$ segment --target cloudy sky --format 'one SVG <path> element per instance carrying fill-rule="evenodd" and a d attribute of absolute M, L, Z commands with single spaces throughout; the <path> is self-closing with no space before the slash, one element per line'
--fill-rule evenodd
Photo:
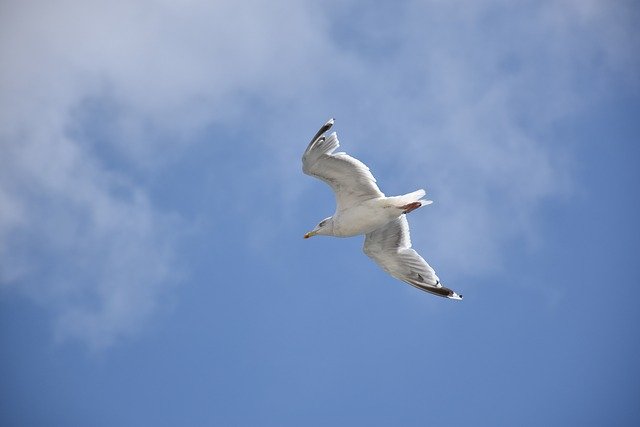
<path fill-rule="evenodd" d="M 567 0 L 514 2 L 497 0 L 423 1 L 124 1 L 3 1 L 0 16 L 0 424 L 25 426 L 252 425 L 637 425 L 640 421 L 640 313 L 636 305 L 640 295 L 640 191 L 640 33 L 637 29 L 640 9 L 634 1 Z M 344 150 L 370 165 L 383 191 L 391 196 L 425 187 L 434 204 L 410 214 L 413 245 L 433 265 L 443 283 L 466 296 L 462 303 L 427 295 L 384 274 L 361 251 L 362 239 L 301 238 L 320 220 L 334 212 L 334 198 L 328 186 L 301 173 L 300 158 L 311 135 L 332 116 Z"/>

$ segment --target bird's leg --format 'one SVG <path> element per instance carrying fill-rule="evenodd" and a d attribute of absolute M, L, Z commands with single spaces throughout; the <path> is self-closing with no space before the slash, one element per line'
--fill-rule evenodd
<path fill-rule="evenodd" d="M 403 211 L 404 214 L 407 214 L 418 208 L 422 206 L 422 203 L 420 202 L 413 202 L 402 206 L 399 207 L 404 210 Z"/>

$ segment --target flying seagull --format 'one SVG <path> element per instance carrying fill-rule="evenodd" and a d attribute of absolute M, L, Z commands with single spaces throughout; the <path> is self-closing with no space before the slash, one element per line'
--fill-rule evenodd
<path fill-rule="evenodd" d="M 447 298 L 461 300 L 462 296 L 442 285 L 432 267 L 412 248 L 406 214 L 433 201 L 423 199 L 426 192 L 422 189 L 401 196 L 387 197 L 379 190 L 375 179 L 366 165 L 343 152 L 333 153 L 340 145 L 335 131 L 325 138 L 324 134 L 334 125 L 334 119 L 330 119 L 319 130 L 312 139 L 302 157 L 303 173 L 318 178 L 327 183 L 334 191 L 337 205 L 334 215 L 323 220 L 311 231 L 305 234 L 304 238 L 320 235 L 347 237 L 364 234 L 365 238 L 363 251 L 383 269 L 392 276 L 424 291 Z"/>

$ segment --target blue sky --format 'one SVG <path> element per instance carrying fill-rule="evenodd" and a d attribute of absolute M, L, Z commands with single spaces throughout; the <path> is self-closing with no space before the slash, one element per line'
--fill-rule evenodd
<path fill-rule="evenodd" d="M 309 425 L 637 425 L 640 419 L 639 236 L 640 41 L 637 4 L 630 1 L 540 1 L 262 2 L 81 2 L 73 0 L 54 2 L 9 2 L 0 6 L 0 322 L 0 424 L 32 426 Z M 368 164 L 386 194 L 400 194 L 424 187 L 435 204 L 410 214 L 413 246 L 433 265 L 443 283 L 466 296 L 461 303 L 422 293 L 387 276 L 361 252 L 362 239 L 301 238 L 335 207 L 329 187 L 301 173 L 300 158 L 308 140 L 328 117 L 334 117 L 343 149 Z"/>

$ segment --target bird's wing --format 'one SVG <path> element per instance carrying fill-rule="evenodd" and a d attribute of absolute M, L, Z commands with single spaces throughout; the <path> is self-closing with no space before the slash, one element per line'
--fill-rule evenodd
<path fill-rule="evenodd" d="M 352 206 L 373 198 L 384 197 L 368 167 L 360 161 L 342 152 L 333 153 L 340 145 L 335 131 L 325 138 L 324 134 L 332 127 L 335 120 L 331 119 L 318 131 L 308 146 L 302 158 L 303 172 L 308 175 L 316 177 L 329 184 L 335 193 L 338 212 Z"/>
<path fill-rule="evenodd" d="M 363 251 L 384 270 L 394 277 L 424 291 L 452 299 L 462 299 L 462 295 L 458 294 L 450 289 L 443 287 L 433 269 L 416 251 L 411 248 L 411 243 L 408 224 L 405 214 L 386 225 L 366 235 Z"/>

